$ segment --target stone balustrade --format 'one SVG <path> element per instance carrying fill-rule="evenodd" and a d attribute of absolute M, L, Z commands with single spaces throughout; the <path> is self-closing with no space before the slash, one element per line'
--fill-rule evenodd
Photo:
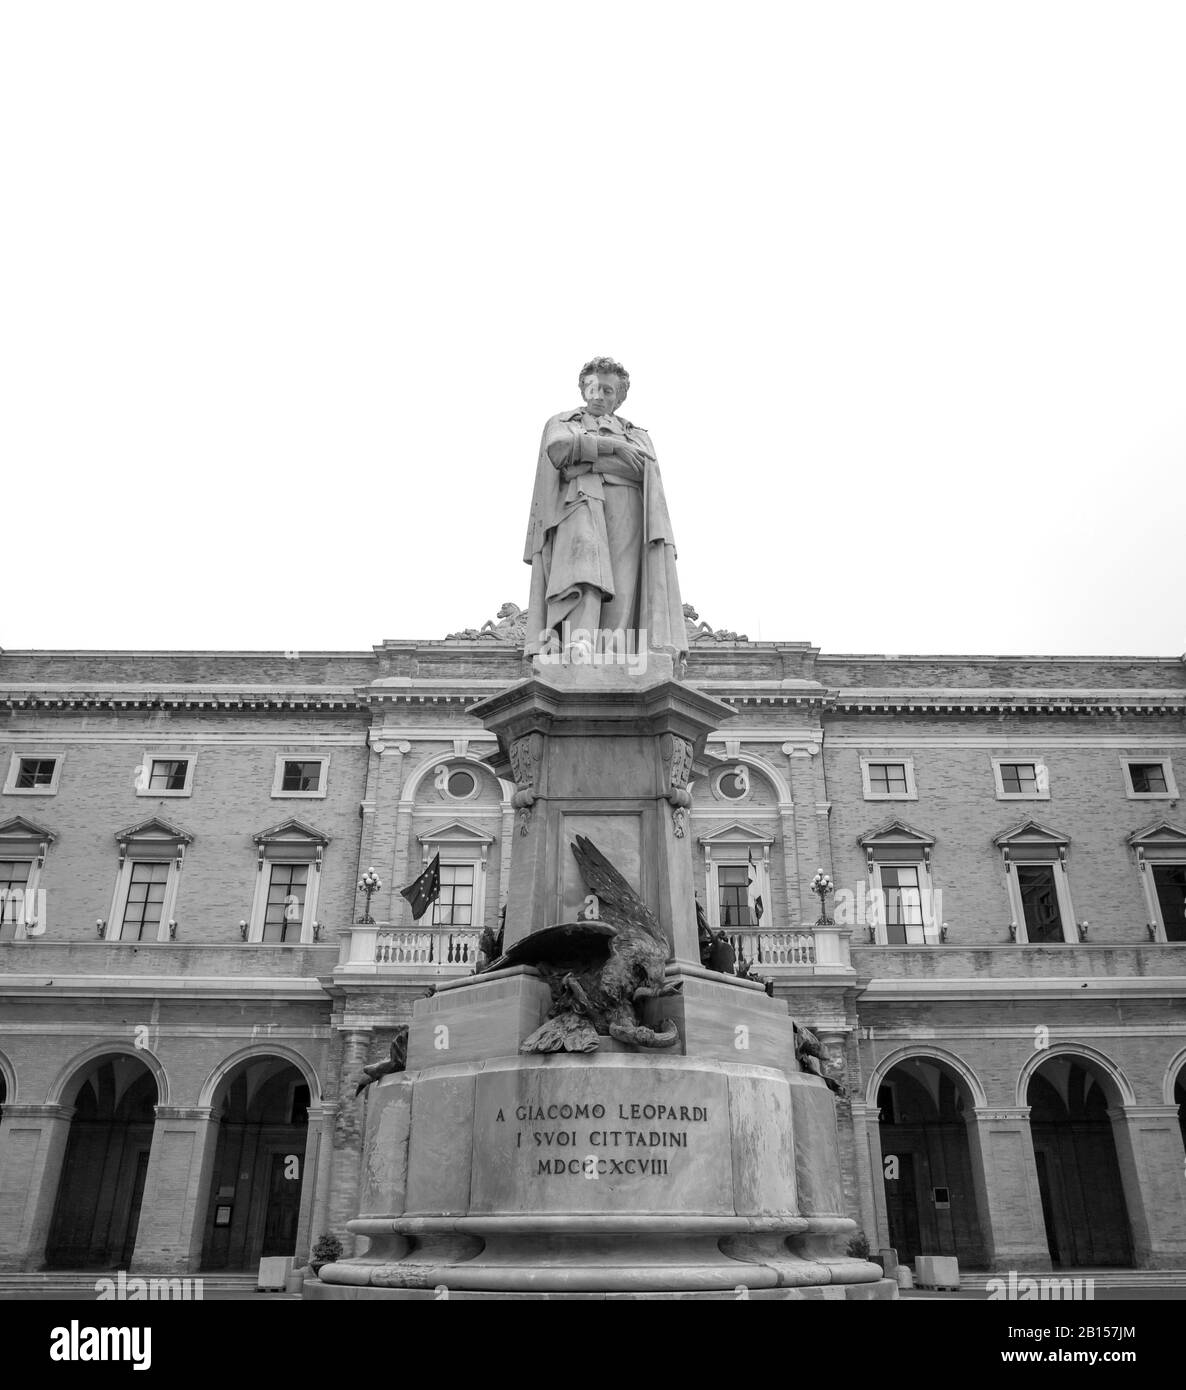
<path fill-rule="evenodd" d="M 775 929 L 763 931 L 751 927 L 726 931 L 739 961 L 742 957 L 758 971 L 776 977 L 781 973 L 794 971 L 820 973 L 852 970 L 849 954 L 848 931 L 830 926 L 817 926 L 807 929 Z"/>
<path fill-rule="evenodd" d="M 478 928 L 399 926 L 383 923 L 353 925 L 342 930 L 338 971 L 453 977 L 470 974 L 477 968 L 479 932 Z"/>

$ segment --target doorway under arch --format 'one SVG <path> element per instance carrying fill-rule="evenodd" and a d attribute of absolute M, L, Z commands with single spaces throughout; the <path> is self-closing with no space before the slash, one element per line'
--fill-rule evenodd
<path fill-rule="evenodd" d="M 158 1091 L 155 1076 L 141 1060 L 120 1052 L 92 1059 L 64 1088 L 61 1099 L 74 1107 L 64 1154 L 45 1258 L 47 1269 L 127 1269 L 131 1263 L 152 1142 Z"/>
<path fill-rule="evenodd" d="M 1178 1120 L 1184 1148 L 1186 1148 L 1186 1064 L 1179 1072 L 1175 1082 L 1174 1091 L 1174 1100 L 1178 1108 Z"/>
<path fill-rule="evenodd" d="M 1026 1093 L 1040 1194 L 1051 1264 L 1061 1268 L 1126 1267 L 1133 1265 L 1133 1243 L 1112 1125 L 1107 1113 L 1115 1084 L 1097 1064 L 1074 1054 L 1063 1053 L 1050 1057 L 1031 1076 Z"/>
<path fill-rule="evenodd" d="M 878 1088 L 879 1123 L 885 1195 L 890 1241 L 901 1262 L 912 1264 L 918 1255 L 953 1255 L 963 1268 L 984 1268 L 987 1262 L 974 1180 L 965 1115 L 971 1115 L 974 1103 L 964 1079 L 938 1059 L 917 1056 L 904 1059 L 889 1070 Z"/>
<path fill-rule="evenodd" d="M 304 1177 L 310 1091 L 304 1076 L 288 1059 L 274 1056 L 253 1056 L 233 1067 L 217 1086 L 212 1107 L 219 1125 L 205 1224 L 201 1270 L 247 1271 L 256 1269 L 262 1257 L 295 1255 Z"/>

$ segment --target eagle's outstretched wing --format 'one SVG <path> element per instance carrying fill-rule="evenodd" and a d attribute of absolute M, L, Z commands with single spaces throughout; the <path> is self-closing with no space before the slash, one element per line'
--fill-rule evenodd
<path fill-rule="evenodd" d="M 618 928 L 642 930 L 661 943 L 665 940 L 658 923 L 644 902 L 623 876 L 587 837 L 578 835 L 571 847 L 578 864 L 581 876 L 588 890 L 597 897 L 601 919 Z"/>
<path fill-rule="evenodd" d="M 608 957 L 611 941 L 618 933 L 610 923 L 598 921 L 559 924 L 534 931 L 514 944 L 488 968 L 492 971 L 518 965 L 563 964 L 585 959 L 591 964 L 600 964 Z"/>

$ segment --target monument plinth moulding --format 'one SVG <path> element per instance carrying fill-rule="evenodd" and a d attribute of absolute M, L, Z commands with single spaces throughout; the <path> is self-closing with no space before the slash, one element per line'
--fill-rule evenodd
<path fill-rule="evenodd" d="M 305 1283 L 306 1298 L 592 1298 L 892 1298 L 897 1291 L 878 1266 L 845 1253 L 857 1226 L 844 1211 L 833 1095 L 821 1078 L 799 1070 L 788 1007 L 756 984 L 701 967 L 688 807 L 707 736 L 731 717 L 730 707 L 678 680 L 686 642 L 669 523 L 649 437 L 615 415 L 629 379 L 601 358 L 580 374 L 585 407 L 553 418 L 545 429 L 526 555 L 533 574 L 527 645 L 533 674 L 470 710 L 499 740 L 494 769 L 514 785 L 515 822 L 502 956 L 483 972 L 446 984 L 415 1006 L 405 1070 L 368 1086 L 359 1216 L 348 1227 L 366 1248 Z"/>

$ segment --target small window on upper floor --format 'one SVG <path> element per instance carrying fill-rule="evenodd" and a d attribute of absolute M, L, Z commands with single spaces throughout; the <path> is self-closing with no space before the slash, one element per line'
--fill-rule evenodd
<path fill-rule="evenodd" d="M 995 778 L 997 799 L 1011 799 L 1044 800 L 1049 799 L 1049 775 L 1045 765 L 1041 760 L 1021 761 L 994 758 L 992 762 Z"/>
<path fill-rule="evenodd" d="M 861 758 L 861 764 L 865 800 L 917 800 L 917 795 L 914 774 L 913 759 L 909 758 L 895 761 Z"/>
<path fill-rule="evenodd" d="M 272 797 L 325 798 L 329 760 L 328 756 L 297 756 L 277 755 Z"/>
<path fill-rule="evenodd" d="M 172 754 L 158 754 L 146 751 L 137 777 L 136 788 L 138 795 L 152 797 L 185 797 L 191 795 L 195 760 L 193 757 L 179 757 Z"/>
<path fill-rule="evenodd" d="M 1127 797 L 1145 799 L 1176 799 L 1178 795 L 1170 759 L 1142 760 L 1122 758 Z"/>
<path fill-rule="evenodd" d="M 9 770 L 4 789 L 5 794 L 48 796 L 57 794 L 62 761 L 61 755 L 40 753 L 29 755 L 12 754 Z"/>

